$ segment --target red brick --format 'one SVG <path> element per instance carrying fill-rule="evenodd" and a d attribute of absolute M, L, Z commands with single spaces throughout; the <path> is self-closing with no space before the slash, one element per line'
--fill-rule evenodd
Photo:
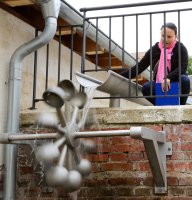
<path fill-rule="evenodd" d="M 39 187 L 32 187 L 28 188 L 24 190 L 25 194 L 23 194 L 27 197 L 34 197 L 35 198 L 36 197 L 37 198 L 40 193 L 41 195 L 41 188 Z"/>
<path fill-rule="evenodd" d="M 185 187 L 173 187 L 169 189 L 169 194 L 175 196 L 177 196 L 185 194 Z"/>
<path fill-rule="evenodd" d="M 169 161 L 168 161 L 166 166 L 168 171 L 170 172 L 175 171 L 174 164 L 175 163 L 171 160 Z"/>
<path fill-rule="evenodd" d="M 188 143 L 181 143 L 181 151 L 192 151 L 192 146 L 191 142 L 186 142 Z"/>
<path fill-rule="evenodd" d="M 125 143 L 129 144 L 133 144 L 137 141 L 134 139 L 133 139 L 129 136 L 125 136 L 121 137 L 112 137 L 111 140 L 112 144 L 127 144 Z"/>
<path fill-rule="evenodd" d="M 123 161 L 127 160 L 127 154 L 110 154 L 109 158 L 110 156 L 110 161 Z"/>
<path fill-rule="evenodd" d="M 191 196 L 192 196 L 192 187 L 187 187 L 186 190 L 186 196 Z M 192 197 L 191 197 L 191 198 L 192 198 Z"/>
<path fill-rule="evenodd" d="M 143 187 L 144 188 L 135 188 L 135 195 L 140 196 L 144 196 L 152 194 L 151 193 L 151 188 L 147 188 Z"/>
<path fill-rule="evenodd" d="M 184 160 L 192 160 L 192 152 L 188 151 L 190 152 L 183 152 L 184 156 Z"/>
<path fill-rule="evenodd" d="M 150 169 L 149 162 L 148 161 L 144 161 L 142 162 L 135 162 L 133 165 L 133 169 L 137 171 L 152 171 Z"/>
<path fill-rule="evenodd" d="M 164 126 L 162 125 L 146 125 L 146 127 L 157 131 L 162 131 Z"/>
<path fill-rule="evenodd" d="M 108 184 L 109 180 L 107 179 L 96 179 L 98 180 L 92 179 L 85 179 L 84 182 L 83 187 L 97 187 L 99 184 L 99 186 L 103 186 L 107 187 L 109 183 Z"/>
<path fill-rule="evenodd" d="M 112 147 L 113 151 L 111 152 L 127 152 L 131 149 L 130 148 L 129 144 L 118 144 L 120 145 L 116 144 L 118 145 L 113 145 L 113 149 Z"/>
<path fill-rule="evenodd" d="M 187 133 L 183 133 L 180 138 L 181 142 L 191 142 L 192 140 L 192 135 L 190 131 L 187 135 Z"/>
<path fill-rule="evenodd" d="M 99 172 L 100 170 L 100 165 L 97 163 L 92 163 L 92 168 L 91 172 L 94 173 L 95 172 Z"/>
<path fill-rule="evenodd" d="M 92 155 L 92 161 L 95 162 L 104 162 L 109 160 L 109 155 L 107 154 L 94 154 L 96 155 Z"/>
<path fill-rule="evenodd" d="M 175 151 L 181 151 L 181 142 L 175 142 L 177 143 L 172 143 L 172 149 Z"/>
<path fill-rule="evenodd" d="M 33 167 L 23 166 L 25 167 L 21 167 L 19 168 L 20 170 L 20 175 L 28 174 L 32 174 L 33 172 Z"/>
<path fill-rule="evenodd" d="M 116 186 L 121 185 L 136 186 L 140 185 L 140 179 L 138 178 L 131 178 L 133 177 L 127 178 L 122 178 L 118 177 L 120 178 L 113 178 L 109 179 L 109 184 L 114 186 L 114 185 Z"/>
<path fill-rule="evenodd" d="M 91 163 L 93 160 L 93 155 L 95 154 L 88 154 L 84 156 L 84 158 L 89 160 Z"/>
<path fill-rule="evenodd" d="M 176 162 L 174 166 L 175 171 L 186 172 L 187 171 L 191 171 L 192 169 L 192 163 L 190 162 Z"/>
<path fill-rule="evenodd" d="M 191 186 L 192 184 L 192 177 L 185 177 L 183 178 L 179 178 L 179 185 L 186 186 Z"/>
<path fill-rule="evenodd" d="M 190 152 L 180 152 L 182 151 L 178 152 L 173 151 L 173 153 L 171 157 L 171 160 L 192 160 L 192 152 L 188 151 Z"/>
<path fill-rule="evenodd" d="M 95 143 L 99 145 L 102 144 L 103 145 L 112 143 L 111 142 L 111 141 L 110 137 L 96 137 L 98 138 L 94 138 Z"/>
<path fill-rule="evenodd" d="M 133 161 L 145 160 L 144 159 L 144 152 L 141 152 L 137 153 L 131 152 L 130 154 L 129 152 L 127 158 L 128 156 L 128 160 Z"/>
<path fill-rule="evenodd" d="M 132 188 L 128 188 L 122 187 L 124 188 L 118 188 L 117 193 L 118 196 L 133 196 L 133 194 L 134 192 Z"/>
<path fill-rule="evenodd" d="M 181 141 L 181 136 L 176 134 L 169 134 L 171 133 L 167 134 L 166 139 L 166 140 L 170 142 Z"/>
<path fill-rule="evenodd" d="M 145 151 L 145 149 L 142 141 L 139 142 L 139 143 L 131 145 L 130 146 L 129 152 L 138 152 Z"/>
<path fill-rule="evenodd" d="M 143 183 L 142 185 L 147 186 L 154 186 L 154 184 L 153 177 L 146 177 L 142 179 Z"/>
<path fill-rule="evenodd" d="M 171 158 L 171 160 L 184 160 L 186 156 L 184 152 L 177 152 L 173 151 Z"/>
<path fill-rule="evenodd" d="M 112 162 L 114 163 L 105 163 L 101 164 L 101 169 L 104 171 L 127 171 L 132 170 L 132 165 L 131 163 L 127 163 L 119 162 L 121 163 L 116 163 Z"/>
<path fill-rule="evenodd" d="M 167 132 L 166 133 L 166 135 L 181 135 L 182 133 L 182 127 L 179 125 L 164 125 L 163 127 L 163 131 Z"/>
<path fill-rule="evenodd" d="M 178 178 L 176 177 L 169 177 L 168 175 L 167 180 L 168 187 L 169 186 L 178 186 Z"/>
<path fill-rule="evenodd" d="M 97 152 L 101 153 L 99 152 L 104 153 L 112 152 L 113 146 L 111 145 L 98 145 L 97 148 Z"/>
<path fill-rule="evenodd" d="M 186 125 L 182 126 L 182 132 L 183 134 L 192 132 L 192 125 L 190 124 L 184 124 Z"/>

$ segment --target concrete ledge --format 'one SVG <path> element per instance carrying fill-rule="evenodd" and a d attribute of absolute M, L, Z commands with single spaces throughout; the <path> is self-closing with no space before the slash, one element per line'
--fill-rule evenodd
<path fill-rule="evenodd" d="M 20 126 L 30 125 L 34 125 L 35 124 L 37 119 L 40 114 L 45 113 L 49 113 L 50 115 L 50 113 L 56 117 L 56 112 L 51 111 L 47 112 L 43 111 L 45 112 L 41 111 L 41 112 L 37 110 L 26 110 L 28 111 L 21 112 L 20 115 Z"/>
<path fill-rule="evenodd" d="M 96 119 L 98 124 L 147 124 L 154 123 L 152 124 L 158 123 L 156 124 L 177 123 L 191 123 L 192 121 L 192 106 L 190 105 L 191 106 L 185 105 L 187 106 L 161 106 L 157 107 L 151 106 L 135 108 L 131 109 L 115 108 L 91 108 L 89 112 L 90 117 Z M 35 124 L 35 121 L 40 112 L 36 111 L 37 110 L 33 111 L 29 110 L 30 111 L 21 112 L 20 115 L 20 126 L 29 125 Z M 51 112 L 52 114 L 56 116 L 56 112 Z"/>
<path fill-rule="evenodd" d="M 130 109 L 126 109 L 128 110 L 118 108 L 102 109 L 99 108 L 94 111 L 97 115 L 97 117 L 100 123 L 111 124 L 125 124 L 140 123 L 138 124 L 144 123 L 148 123 L 146 124 L 153 123 L 165 123 L 163 124 L 170 123 L 191 123 L 192 121 L 192 114 L 191 109 L 192 111 L 192 106 L 167 106 L 159 107 L 149 106 L 147 107 L 138 108 Z"/>

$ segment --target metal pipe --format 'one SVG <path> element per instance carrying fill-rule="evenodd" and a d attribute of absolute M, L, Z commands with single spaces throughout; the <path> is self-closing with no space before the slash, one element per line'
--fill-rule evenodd
<path fill-rule="evenodd" d="M 12 141 L 28 140 L 44 139 L 54 139 L 58 138 L 59 135 L 56 133 L 48 133 L 44 134 L 45 133 L 41 134 L 12 134 L 8 135 L 8 141 Z M 1 134 L 0 136 L 0 141 L 1 139 Z"/>
<path fill-rule="evenodd" d="M 111 49 L 112 51 L 111 46 L 111 32 L 112 26 L 111 28 L 112 25 L 111 18 L 109 18 L 109 46 L 108 59 L 108 65 L 110 66 L 107 68 L 111 70 L 111 66 L 112 68 L 111 63 L 112 65 L 111 60 Z"/>
<path fill-rule="evenodd" d="M 96 18 L 96 40 L 95 38 L 96 42 L 96 55 L 95 62 L 96 60 L 95 65 L 95 71 L 99 70 L 98 69 L 98 29 L 99 25 L 98 18 Z"/>
<path fill-rule="evenodd" d="M 86 14 L 86 12 L 84 12 L 83 23 L 83 37 L 82 52 L 81 67 L 81 72 L 84 73 L 85 65 L 85 61 L 86 57 L 85 52 L 86 54 L 86 36 L 87 32 L 85 31 L 87 31 L 85 27 L 86 20 L 85 22 Z"/>
<path fill-rule="evenodd" d="M 89 88 L 94 87 L 98 90 L 109 94 L 112 96 L 110 98 L 115 96 L 118 95 L 122 98 L 124 98 L 139 104 L 144 105 L 152 105 L 150 102 L 143 98 L 143 97 L 141 94 L 141 85 L 139 88 L 139 94 L 142 98 L 135 97 L 135 90 L 136 86 L 134 82 L 129 83 L 131 81 L 114 72 L 109 70 L 107 79 L 103 82 L 102 82 L 98 80 L 81 73 L 77 72 L 75 73 L 77 81 L 83 86 Z M 130 95 L 130 96 L 127 95 L 131 94 Z M 130 88 L 131 86 L 131 90 Z"/>
<path fill-rule="evenodd" d="M 138 42 L 139 44 L 138 38 L 139 40 L 138 33 L 138 29 L 139 31 L 138 24 L 138 15 L 134 16 L 136 17 L 136 60 L 138 60 Z M 139 68 L 138 70 L 139 65 L 138 67 L 138 61 L 136 64 L 136 96 L 138 96 L 138 74 Z"/>
<path fill-rule="evenodd" d="M 49 67 L 49 44 L 47 44 L 46 58 L 46 77 L 45 90 L 47 90 L 48 86 L 48 81 Z"/>
<path fill-rule="evenodd" d="M 22 68 L 21 64 L 23 59 L 28 55 L 43 46 L 51 41 L 55 34 L 57 26 L 57 19 L 59 11 L 60 5 L 60 1 L 58 0 L 56 1 L 52 0 L 47 2 L 39 1 L 45 22 L 45 26 L 44 30 L 41 35 L 28 42 L 17 49 L 13 54 L 10 61 L 9 68 L 9 90 L 8 113 L 7 132 L 17 133 L 19 128 L 19 120 L 20 104 L 21 88 Z M 3 200 L 9 200 L 7 199 L 13 200 L 15 199 L 16 181 L 16 170 L 17 152 L 16 145 L 6 145 L 5 154 L 5 170 L 6 172 L 4 180 L 4 195 Z"/>
<path fill-rule="evenodd" d="M 32 105 L 31 109 L 35 109 L 35 105 L 36 101 L 35 103 L 36 97 L 36 90 L 37 82 L 36 84 L 37 70 L 37 59 L 38 55 L 36 50 L 34 53 L 34 71 L 33 75 L 34 73 L 33 78 L 33 96 Z M 39 30 L 35 29 L 35 37 L 39 36 L 38 35 L 38 31 Z"/>
<path fill-rule="evenodd" d="M 132 7 L 145 6 L 156 5 L 163 4 L 176 3 L 183 2 L 181 3 L 185 2 L 189 2 L 192 0 L 162 0 L 160 1 L 151 1 L 147 2 L 135 3 L 128 4 L 118 5 L 106 6 L 98 7 L 82 8 L 80 10 L 81 12 L 92 11 L 101 10 L 112 9 L 127 8 Z"/>
<path fill-rule="evenodd" d="M 96 137 L 102 137 L 117 136 L 130 136 L 130 130 L 110 130 L 106 131 L 93 131 L 79 132 L 75 132 L 74 137 L 75 138 L 81 138 Z"/>
<path fill-rule="evenodd" d="M 58 83 L 57 81 L 58 85 L 60 81 L 60 76 L 61 62 L 61 27 L 59 27 L 59 40 L 58 53 Z"/>
<path fill-rule="evenodd" d="M 73 75 L 72 77 L 73 73 L 73 53 L 74 49 L 73 51 L 74 47 L 74 28 L 72 25 L 71 30 L 71 44 L 70 59 L 70 79 L 72 82 Z"/>
<path fill-rule="evenodd" d="M 109 107 L 120 107 L 120 98 L 111 98 L 109 102 Z M 111 95 L 111 97 L 119 97 L 118 93 L 117 95 Z"/>
<path fill-rule="evenodd" d="M 59 137 L 59 134 L 55 133 L 39 134 L 23 134 L 7 133 L 1 133 L 0 136 L 0 143 L 5 144 L 14 144 L 15 141 L 25 140 L 29 140 L 44 139 L 55 139 Z"/>
<path fill-rule="evenodd" d="M 180 26 L 181 26 L 180 22 L 181 16 L 180 15 L 180 11 L 178 11 L 178 34 L 177 32 L 178 38 L 178 43 L 179 41 L 178 48 L 178 56 L 179 70 L 179 95 L 181 95 L 182 88 L 181 79 L 181 48 L 180 33 Z"/>

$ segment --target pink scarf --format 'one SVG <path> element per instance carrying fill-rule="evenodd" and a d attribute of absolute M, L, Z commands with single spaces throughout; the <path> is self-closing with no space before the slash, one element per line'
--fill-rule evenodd
<path fill-rule="evenodd" d="M 162 42 L 162 39 L 159 43 L 159 47 L 161 51 L 160 57 L 159 64 L 156 77 L 156 83 L 162 83 L 162 82 L 164 78 L 165 73 L 164 72 L 164 42 Z M 166 73 L 167 75 L 168 70 L 170 73 L 171 67 L 171 57 L 172 51 L 177 41 L 178 40 L 174 40 L 172 44 L 170 44 L 170 46 L 166 48 L 166 71 L 167 69 Z"/>

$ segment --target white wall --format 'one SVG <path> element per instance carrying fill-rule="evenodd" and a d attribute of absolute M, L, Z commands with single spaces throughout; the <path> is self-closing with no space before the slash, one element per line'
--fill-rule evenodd
<path fill-rule="evenodd" d="M 10 58 L 15 50 L 21 45 L 25 43 L 34 38 L 35 31 L 33 27 L 25 23 L 21 20 L 11 15 L 4 10 L 0 9 L 0 22 L 1 26 L 0 33 L 0 74 L 0 91 L 1 95 L 0 104 L 0 131 L 1 133 L 6 131 L 7 112 L 8 88 L 8 84 L 9 64 Z M 32 106 L 33 76 L 34 56 L 35 55 L 31 54 L 24 59 L 22 63 L 23 75 L 22 80 L 21 112 L 30 112 L 29 108 Z M 46 57 L 46 47 L 42 47 L 38 52 L 38 61 L 37 84 L 37 92 L 36 97 L 41 98 L 43 93 L 45 89 L 45 79 Z M 50 42 L 49 77 L 49 83 L 48 87 L 56 86 L 57 82 L 58 50 L 58 42 L 54 41 Z M 61 53 L 62 51 L 61 62 L 61 72 L 60 79 L 69 79 L 70 63 L 70 50 L 62 45 Z M 73 71 L 80 71 L 81 61 L 81 57 L 74 52 Z M 93 100 L 91 106 L 94 107 L 108 107 L 109 103 L 109 100 Z M 39 102 L 35 104 L 38 111 L 47 109 L 45 110 L 51 109 L 45 105 L 44 102 Z M 107 73 L 105 72 L 100 72 L 98 80 L 105 80 Z M 86 60 L 86 68 L 92 68 L 95 66 Z M 73 82 L 79 89 L 79 85 L 73 75 Z M 94 96 L 98 96 L 102 93 L 96 91 Z M 90 76 L 97 77 L 94 73 L 89 73 Z M 123 103 L 124 106 L 131 106 L 132 104 Z M 109 96 L 106 94 L 101 94 L 104 96 Z"/>

